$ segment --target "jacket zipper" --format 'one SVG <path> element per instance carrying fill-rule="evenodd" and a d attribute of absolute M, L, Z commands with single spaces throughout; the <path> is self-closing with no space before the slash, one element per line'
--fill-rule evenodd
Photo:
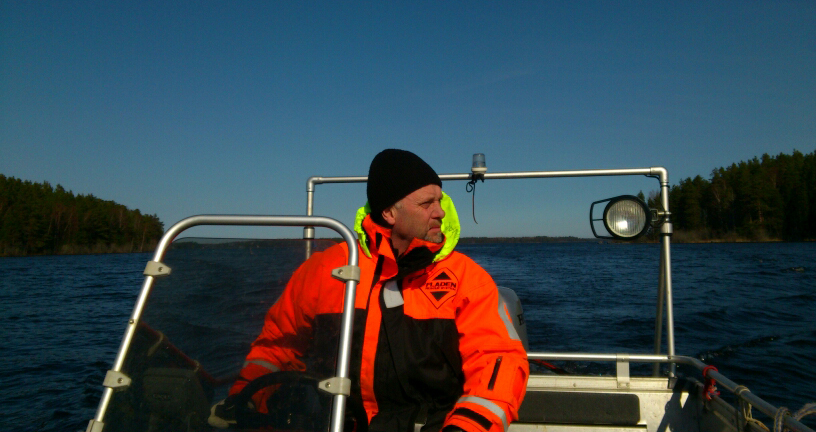
<path fill-rule="evenodd" d="M 502 360 L 502 356 L 499 356 L 496 360 L 496 361 L 492 374 L 491 378 L 488 385 L 488 390 L 493 390 L 501 364 Z"/>

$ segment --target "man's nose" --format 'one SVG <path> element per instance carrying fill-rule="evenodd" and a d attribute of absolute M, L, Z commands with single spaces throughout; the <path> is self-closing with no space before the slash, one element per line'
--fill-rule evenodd
<path fill-rule="evenodd" d="M 446 214 L 444 210 L 441 207 L 441 205 L 438 201 L 434 206 L 434 211 L 432 216 L 435 218 L 440 219 L 444 218 L 445 214 Z"/>

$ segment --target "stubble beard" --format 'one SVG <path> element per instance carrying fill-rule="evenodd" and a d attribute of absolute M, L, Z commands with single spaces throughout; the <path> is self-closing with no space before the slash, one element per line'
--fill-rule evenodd
<path fill-rule="evenodd" d="M 441 243 L 444 239 L 444 235 L 440 232 L 436 232 L 438 233 L 427 233 L 423 240 L 433 243 Z"/>

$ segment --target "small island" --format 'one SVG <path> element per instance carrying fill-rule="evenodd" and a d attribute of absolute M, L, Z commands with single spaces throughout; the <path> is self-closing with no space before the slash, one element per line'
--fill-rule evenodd
<path fill-rule="evenodd" d="M 156 215 L 144 215 L 138 210 L 132 210 L 120 204 L 88 195 L 76 195 L 59 185 L 52 187 L 48 182 L 35 183 L 0 174 L 0 256 L 144 252 L 153 250 L 164 231 L 163 224 Z"/>

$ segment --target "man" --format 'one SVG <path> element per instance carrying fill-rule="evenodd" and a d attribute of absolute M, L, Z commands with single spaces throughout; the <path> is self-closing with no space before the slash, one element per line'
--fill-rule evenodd
<path fill-rule="evenodd" d="M 367 186 L 368 204 L 358 211 L 355 226 L 359 239 L 361 279 L 357 289 L 351 372 L 352 392 L 350 401 L 363 404 L 371 431 L 413 431 L 415 423 L 424 423 L 422 431 L 447 431 L 492 432 L 505 431 L 516 416 L 525 392 L 529 369 L 526 354 L 491 277 L 469 258 L 453 250 L 459 237 L 459 223 L 451 199 L 441 191 L 441 179 L 427 163 L 411 152 L 388 148 L 377 155 L 371 163 Z M 233 396 L 254 379 L 278 370 L 307 370 L 332 374 L 334 365 L 317 352 L 335 350 L 345 284 L 330 277 L 331 270 L 348 262 L 345 243 L 314 255 L 295 272 L 277 303 L 271 307 L 261 334 L 254 343 L 239 378 L 229 392 Z M 271 387 L 253 396 L 255 406 L 264 406 L 264 400 L 275 393 Z"/>

